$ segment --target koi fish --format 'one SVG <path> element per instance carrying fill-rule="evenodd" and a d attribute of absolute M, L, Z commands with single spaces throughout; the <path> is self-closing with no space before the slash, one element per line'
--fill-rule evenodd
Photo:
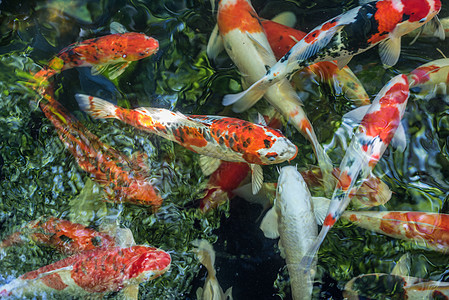
<path fill-rule="evenodd" d="M 51 60 L 48 65 L 34 75 L 34 79 L 40 84 L 46 83 L 49 78 L 65 70 L 76 67 L 92 67 L 92 73 L 95 75 L 104 71 L 108 68 L 110 69 L 109 78 L 114 79 L 120 75 L 131 62 L 136 61 L 149 56 L 157 52 L 159 47 L 158 40 L 140 33 L 129 32 L 127 33 L 118 33 L 87 40 L 77 43 L 72 44 L 60 51 L 58 55 Z"/>
<path fill-rule="evenodd" d="M 414 70 L 410 72 L 408 76 L 410 84 L 410 90 L 420 97 L 427 99 L 431 98 L 437 94 L 447 94 L 449 83 L 449 61 L 448 57 L 443 59 L 435 60 L 420 66 Z"/>
<path fill-rule="evenodd" d="M 297 267 L 303 256 L 313 243 L 318 233 L 318 226 L 316 221 L 312 204 L 312 198 L 305 182 L 301 175 L 293 165 L 281 168 L 276 193 L 276 197 L 273 208 L 267 212 L 260 226 L 266 237 L 274 239 L 280 237 L 279 247 L 285 258 L 289 274 L 293 299 L 311 299 L 313 284 L 313 276 L 305 276 Z M 312 266 L 313 271 L 316 266 Z"/>
<path fill-rule="evenodd" d="M 232 294 L 232 287 L 228 288 L 224 293 L 216 277 L 216 271 L 214 266 L 215 262 L 215 252 L 211 244 L 205 239 L 192 241 L 195 247 L 193 251 L 194 251 L 200 263 L 206 267 L 208 274 L 203 288 L 198 288 L 196 294 L 198 300 L 220 300 L 233 299 Z"/>
<path fill-rule="evenodd" d="M 80 224 L 74 223 L 67 220 L 59 219 L 52 217 L 47 218 L 41 218 L 31 222 L 18 232 L 14 233 L 3 240 L 0 244 L 0 249 L 23 244 L 30 240 L 43 245 L 51 247 L 62 253 L 71 255 L 83 251 L 98 248 L 105 248 L 115 246 L 115 242 L 114 238 L 107 234 L 86 227 Z"/>
<path fill-rule="evenodd" d="M 97 136 L 90 132 L 77 120 L 58 102 L 53 98 L 49 90 L 43 94 L 44 98 L 39 101 L 39 105 L 44 114 L 52 123 L 56 129 L 60 139 L 71 153 L 81 168 L 88 173 L 92 179 L 101 185 L 111 201 L 119 203 L 124 202 L 143 205 L 152 205 L 154 211 L 161 205 L 163 200 L 153 187 L 148 178 L 149 170 L 144 161 L 146 156 L 142 154 L 137 154 L 134 158 L 130 159 L 124 154 L 101 142 Z"/>
<path fill-rule="evenodd" d="M 386 211 L 382 212 L 368 211 L 353 211 L 345 212 L 341 217 L 356 224 L 357 226 L 398 239 L 406 240 L 442 253 L 449 253 L 449 215 L 447 214 L 408 211 Z"/>
<path fill-rule="evenodd" d="M 272 66 L 276 60 L 264 32 L 257 14 L 248 0 L 221 0 L 219 4 L 217 18 L 217 25 L 213 32 L 208 45 L 208 54 L 214 58 L 219 48 L 224 48 L 243 76 L 245 82 L 249 84 L 253 83 L 266 72 L 266 68 Z M 332 162 L 325 152 L 318 140 L 311 124 L 302 108 L 301 101 L 295 91 L 287 80 L 283 80 L 271 88 L 267 89 L 265 97 L 269 103 L 273 106 L 305 137 L 311 142 L 320 167 L 322 170 L 326 184 L 330 179 L 330 173 L 333 167 Z M 234 112 L 241 112 L 251 107 L 253 103 L 243 101 L 233 107 Z M 215 43 L 219 45 L 210 46 Z M 331 190 L 330 185 L 326 185 Z"/>
<path fill-rule="evenodd" d="M 373 101 L 372 105 L 359 108 L 355 110 L 354 115 L 362 115 L 363 118 L 350 144 L 340 165 L 340 173 L 323 226 L 316 240 L 301 263 L 300 269 L 307 270 L 318 250 L 327 233 L 332 227 L 347 207 L 353 195 L 361 185 L 375 166 L 392 140 L 399 126 L 404 113 L 409 95 L 408 78 L 404 75 L 398 75 L 389 81 L 381 90 Z M 398 131 L 398 134 L 406 135 L 402 132 Z"/>
<path fill-rule="evenodd" d="M 199 160 L 206 175 L 211 174 L 218 166 L 221 160 L 236 162 L 245 162 L 251 165 L 254 193 L 259 190 L 263 181 L 262 169 L 260 165 L 277 164 L 294 158 L 298 151 L 297 147 L 278 131 L 265 126 L 248 122 L 240 119 L 218 116 L 184 115 L 179 112 L 175 113 L 165 109 L 151 108 L 124 109 L 106 101 L 92 96 L 77 94 L 76 98 L 81 109 L 95 118 L 115 118 L 139 129 L 153 133 L 179 144 L 192 151 L 203 155 Z"/>
<path fill-rule="evenodd" d="M 293 85 L 298 89 L 302 89 L 304 78 L 310 78 L 312 74 L 316 74 L 318 82 L 329 83 L 337 90 L 341 90 L 341 92 L 358 106 L 370 104 L 370 99 L 362 84 L 348 66 L 339 69 L 335 62 L 331 62 L 323 61 L 309 66 L 294 75 L 292 78 Z M 269 43 L 275 55 L 278 60 L 284 56 L 292 47 L 306 35 L 306 33 L 270 20 L 262 20 L 262 25 L 265 31 Z"/>
<path fill-rule="evenodd" d="M 51 264 L 25 274 L 0 287 L 0 297 L 14 296 L 19 298 L 26 297 L 34 297 L 45 294 L 60 295 L 75 295 L 83 296 L 100 295 L 111 292 L 116 292 L 129 287 L 134 287 L 143 282 L 151 280 L 165 273 L 170 268 L 171 258 L 169 254 L 157 248 L 139 245 L 125 248 L 117 247 L 84 251 Z"/>
<path fill-rule="evenodd" d="M 434 281 L 413 277 L 382 273 L 374 273 L 361 275 L 350 280 L 345 286 L 345 290 L 343 294 L 344 298 L 353 300 L 360 299 L 443 299 L 447 299 L 449 296 L 449 282 Z"/>
<path fill-rule="evenodd" d="M 380 56 L 384 65 L 391 66 L 395 65 L 400 55 L 401 37 L 431 21 L 430 26 L 436 27 L 438 37 L 444 40 L 444 33 L 441 25 L 435 17 L 441 9 L 441 0 L 381 0 L 371 2 L 354 8 L 317 26 L 284 55 L 276 64 L 267 71 L 265 75 L 246 90 L 240 93 L 227 95 L 223 98 L 223 105 L 227 106 L 239 102 L 253 104 L 264 95 L 270 86 L 292 75 L 301 69 L 317 62 L 337 60 L 337 64 L 340 69 L 347 64 L 353 56 L 361 53 L 380 43 Z"/>

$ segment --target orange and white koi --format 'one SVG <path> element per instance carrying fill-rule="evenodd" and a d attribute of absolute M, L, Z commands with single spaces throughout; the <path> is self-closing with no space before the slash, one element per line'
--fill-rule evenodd
<path fill-rule="evenodd" d="M 385 211 L 381 212 L 371 211 L 353 211 L 345 212 L 341 217 L 354 223 L 358 226 L 366 229 L 398 239 L 406 240 L 439 252 L 445 253 L 449 253 L 449 215 L 445 214 L 413 211 Z"/>
<path fill-rule="evenodd" d="M 253 83 L 266 72 L 266 68 L 272 66 L 276 60 L 264 32 L 257 14 L 248 0 L 221 0 L 219 4 L 217 18 L 217 26 L 212 35 L 208 46 L 210 55 L 214 57 L 216 52 L 219 47 L 217 45 L 211 46 L 212 43 L 223 44 L 224 48 L 239 70 L 243 75 L 244 81 L 249 84 Z M 311 124 L 302 108 L 301 101 L 295 91 L 287 80 L 283 80 L 273 87 L 268 89 L 265 97 L 269 103 L 275 107 L 292 125 L 311 142 L 320 167 L 325 177 L 325 183 L 329 179 L 332 168 L 332 163 L 322 147 L 319 143 L 315 133 Z M 237 112 L 241 112 L 247 109 L 254 104 L 242 101 L 237 105 L 233 106 L 233 110 Z"/>
<path fill-rule="evenodd" d="M 381 157 L 395 135 L 405 111 L 406 106 L 409 95 L 409 86 L 407 77 L 404 75 L 398 75 L 389 81 L 381 90 L 370 106 L 358 108 L 358 112 L 365 112 L 362 120 L 350 144 L 340 165 L 340 173 L 323 226 L 315 242 L 309 250 L 308 254 L 301 262 L 300 269 L 306 270 L 312 261 L 327 233 L 339 218 L 348 205 L 352 197 L 375 166 Z"/>
<path fill-rule="evenodd" d="M 110 292 L 116 292 L 126 288 L 155 278 L 166 272 L 170 268 L 171 258 L 169 254 L 157 248 L 146 246 L 134 246 L 126 248 L 116 247 L 84 251 L 51 264 L 25 274 L 0 287 L 0 297 L 6 297 L 11 296 L 20 298 L 27 297 L 35 297 L 41 295 L 55 295 L 64 296 L 76 295 L 82 297 L 104 294 Z"/>
<path fill-rule="evenodd" d="M 410 85 L 410 91 L 419 97 L 426 99 L 428 99 L 438 94 L 446 95 L 448 90 L 449 84 L 449 61 L 448 57 L 443 59 L 439 59 L 422 65 L 410 72 L 408 76 Z"/>
<path fill-rule="evenodd" d="M 39 106 L 45 115 L 52 123 L 56 129 L 60 139 L 71 153 L 81 168 L 89 174 L 91 178 L 102 186 L 110 201 L 119 203 L 126 202 L 143 205 L 151 205 L 155 211 L 161 204 L 163 200 L 153 187 L 149 180 L 149 170 L 144 161 L 146 157 L 144 154 L 138 154 L 132 159 L 113 148 L 101 142 L 99 138 L 88 130 L 77 120 L 58 102 L 53 97 L 48 89 L 39 102 Z"/>
<path fill-rule="evenodd" d="M 292 48 L 272 67 L 267 71 L 265 75 L 246 90 L 237 94 L 226 95 L 222 100 L 225 106 L 240 102 L 253 104 L 264 95 L 269 87 L 278 82 L 293 75 L 297 71 L 312 64 L 322 61 L 330 61 L 337 60 L 337 64 L 340 69 L 347 64 L 353 56 L 361 53 L 380 43 L 380 56 L 384 65 L 393 66 L 399 58 L 401 45 L 401 37 L 411 31 L 422 26 L 431 20 L 431 24 L 438 23 L 435 27 L 439 36 L 443 39 L 444 33 L 441 25 L 435 17 L 441 9 L 441 0 L 382 0 L 370 2 L 352 9 L 319 25 L 309 33 Z"/>
<path fill-rule="evenodd" d="M 347 65 L 341 69 L 338 68 L 335 61 L 331 62 L 323 61 L 309 66 L 295 74 L 292 78 L 293 86 L 297 89 L 302 89 L 304 79 L 309 78 L 315 73 L 319 82 L 328 83 L 333 86 L 336 91 L 340 91 L 349 99 L 359 106 L 370 104 L 370 99 L 363 86 L 356 76 Z M 284 25 L 270 20 L 262 20 L 262 24 L 271 47 L 277 59 L 281 58 L 299 41 L 306 35 L 306 33 Z"/>
<path fill-rule="evenodd" d="M 352 279 L 346 283 L 343 295 L 345 299 L 350 299 L 354 300 L 361 299 L 414 299 L 418 300 L 423 299 L 449 299 L 449 282 L 433 281 L 420 278 L 393 274 L 379 273 L 361 275 Z"/>
<path fill-rule="evenodd" d="M 115 246 L 115 239 L 109 235 L 70 221 L 66 220 L 50 217 L 48 218 L 41 218 L 31 222 L 19 231 L 12 234 L 0 242 L 0 249 L 22 244 L 30 240 L 42 245 L 51 247 L 62 253 L 71 255 L 83 251 L 98 248 L 105 248 Z"/>
<path fill-rule="evenodd" d="M 259 190 L 263 180 L 262 169 L 260 165 L 277 164 L 294 158 L 298 151 L 297 147 L 278 131 L 265 126 L 234 118 L 215 116 L 192 115 L 187 116 L 164 109 L 150 108 L 124 109 L 106 101 L 92 96 L 77 94 L 76 98 L 81 109 L 96 118 L 115 118 L 139 129 L 153 133 L 179 144 L 192 151 L 203 155 L 199 162 L 207 175 L 215 171 L 221 160 L 236 162 L 244 162 L 251 164 L 254 192 Z"/>
<path fill-rule="evenodd" d="M 109 75 L 112 80 L 119 76 L 131 62 L 136 61 L 149 56 L 158 51 L 159 45 L 158 40 L 140 33 L 129 32 L 127 33 L 118 33 L 87 40 L 70 45 L 60 51 L 58 55 L 51 60 L 48 65 L 34 75 L 36 82 L 42 85 L 46 83 L 49 78 L 65 70 L 76 67 L 92 67 L 93 74 L 97 74 L 104 71 L 107 67 L 112 67 Z"/>

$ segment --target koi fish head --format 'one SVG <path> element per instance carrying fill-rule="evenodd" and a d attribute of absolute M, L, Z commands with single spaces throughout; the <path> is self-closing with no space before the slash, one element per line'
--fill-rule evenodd
<path fill-rule="evenodd" d="M 291 160 L 295 158 L 297 154 L 298 150 L 297 146 L 295 145 L 289 140 L 285 137 L 281 136 L 272 139 L 271 141 L 267 140 L 268 139 L 264 140 L 265 148 L 262 148 L 257 151 L 263 164 L 275 164 L 283 162 L 287 160 Z"/>
<path fill-rule="evenodd" d="M 159 48 L 159 44 L 157 40 L 151 37 L 138 33 L 131 32 L 127 33 L 121 35 L 127 39 L 127 46 L 123 55 L 124 60 L 129 61 L 136 61 L 149 56 L 157 52 Z"/>
<path fill-rule="evenodd" d="M 296 199 L 303 196 L 310 195 L 306 184 L 301 174 L 297 170 L 295 166 L 286 166 L 281 169 L 280 174 L 278 179 L 278 183 L 276 193 L 276 198 L 281 199 L 279 198 L 286 199 Z"/>
<path fill-rule="evenodd" d="M 139 254 L 132 257 L 132 261 L 129 265 L 127 269 L 129 278 L 134 281 L 141 282 L 151 280 L 161 275 L 166 272 L 169 268 L 171 263 L 171 258 L 169 254 L 160 249 L 149 247 L 139 246 L 135 246 L 130 249 L 130 254 L 134 253 Z M 144 251 L 139 251 L 138 247 L 139 248 L 145 248 Z"/>

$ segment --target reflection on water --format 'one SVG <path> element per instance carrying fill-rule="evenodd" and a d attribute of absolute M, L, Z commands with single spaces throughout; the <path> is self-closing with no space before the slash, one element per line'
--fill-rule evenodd
<path fill-rule="evenodd" d="M 264 110 L 267 104 L 262 101 L 249 111 L 238 115 L 221 105 L 222 95 L 239 89 L 240 75 L 229 58 L 224 53 L 214 62 L 207 60 L 205 48 L 215 21 L 209 1 L 48 1 L 0 1 L 0 65 L 0 239 L 14 233 L 31 221 L 43 216 L 56 216 L 99 228 L 110 219 L 116 218 L 122 227 L 130 228 L 137 243 L 151 245 L 169 252 L 172 257 L 171 270 L 163 276 L 141 285 L 140 298 L 174 299 L 195 298 L 196 287 L 202 286 L 206 274 L 194 256 L 191 241 L 204 238 L 215 244 L 217 275 L 223 290 L 233 286 L 234 299 L 272 299 L 277 294 L 286 299 L 290 297 L 287 272 L 275 242 L 264 238 L 258 227 L 261 207 L 238 198 L 208 214 L 201 213 L 197 208 L 207 182 L 198 165 L 198 155 L 168 141 L 114 121 L 93 120 L 79 110 L 74 97 L 75 93 L 94 94 L 125 107 L 154 106 L 190 114 L 219 114 L 254 120 L 257 112 Z M 34 100 L 38 97 L 25 85 L 31 76 L 61 49 L 73 42 L 108 34 L 111 21 L 121 23 L 130 31 L 142 32 L 159 40 L 161 50 L 153 56 L 133 64 L 113 83 L 103 76 L 92 76 L 87 68 L 67 70 L 54 78 L 55 97 L 78 119 L 103 142 L 129 156 L 139 151 L 147 154 L 150 174 L 165 201 L 158 213 L 153 215 L 149 208 L 99 201 L 103 196 L 89 184 L 87 174 L 82 171 L 61 142 L 52 124 L 44 116 Z M 446 201 L 449 190 L 448 174 L 449 156 L 447 148 L 449 107 L 445 96 L 438 95 L 428 100 L 411 96 L 403 122 L 407 137 L 407 149 L 401 152 L 389 147 L 373 172 L 393 190 L 392 200 L 376 210 L 410 210 L 449 213 Z M 329 233 L 320 251 L 315 297 L 339 299 L 345 283 L 357 275 L 377 272 L 390 273 L 394 262 L 406 252 L 411 254 L 411 272 L 414 277 L 448 281 L 448 257 L 413 245 L 358 228 L 342 220 Z M 318 136 L 335 165 L 339 164 L 351 137 L 352 127 L 342 121 L 342 115 L 356 106 L 328 85 L 312 81 L 305 92 L 309 94 L 304 106 Z M 376 48 L 352 60 L 350 66 L 372 98 L 390 78 L 400 73 L 407 73 L 422 64 L 442 57 L 437 48 L 449 55 L 448 43 L 432 38 L 420 38 L 412 45 L 408 45 L 414 37 L 404 37 L 400 62 L 393 68 L 386 70 L 380 66 Z M 254 1 L 254 7 L 261 17 L 269 18 L 288 9 L 298 16 L 298 28 L 307 31 L 347 8 L 355 5 L 354 1 L 323 1 L 312 2 Z M 9 248 L 1 252 L 0 286 L 26 272 L 62 259 L 63 255 L 31 242 L 23 246 Z M 300 147 L 300 153 L 293 162 L 302 170 L 316 163 L 310 144 L 289 124 L 282 131 Z M 275 167 L 264 167 L 266 182 L 276 182 L 278 174 Z M 448 17 L 448 8 L 442 7 L 441 18 Z"/>

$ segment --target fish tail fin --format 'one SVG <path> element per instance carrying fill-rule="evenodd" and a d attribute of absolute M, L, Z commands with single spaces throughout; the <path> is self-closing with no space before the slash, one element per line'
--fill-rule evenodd
<path fill-rule="evenodd" d="M 324 225 L 321 230 L 314 242 L 303 257 L 300 262 L 298 266 L 299 270 L 304 272 L 302 273 L 306 274 L 311 271 L 311 267 L 314 260 L 323 241 L 331 227 L 332 226 Z"/>
<path fill-rule="evenodd" d="M 214 266 L 215 260 L 215 252 L 212 246 L 208 241 L 204 239 L 199 239 L 201 240 L 197 240 L 193 241 L 193 245 L 196 247 L 194 250 L 201 264 L 203 264 L 206 268 L 211 276 L 215 276 L 215 270 Z"/>
<path fill-rule="evenodd" d="M 92 117 L 101 119 L 106 118 L 117 118 L 117 112 L 116 114 L 117 106 L 109 102 L 99 98 L 82 94 L 76 94 L 75 97 L 81 110 L 82 110 L 90 114 Z"/>
<path fill-rule="evenodd" d="M 266 80 L 266 76 L 264 76 L 247 89 L 239 93 L 235 94 L 229 94 L 224 96 L 222 103 L 225 106 L 233 105 L 233 111 L 238 112 L 242 112 L 251 107 L 263 96 L 268 88 L 272 84 Z"/>

